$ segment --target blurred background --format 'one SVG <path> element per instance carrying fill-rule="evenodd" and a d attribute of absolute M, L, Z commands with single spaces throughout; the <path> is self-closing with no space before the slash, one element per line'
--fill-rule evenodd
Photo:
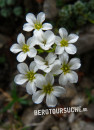
<path fill-rule="evenodd" d="M 94 0 L 0 0 L 0 130 L 89 130 L 94 130 Z M 77 113 L 69 113 L 56 115 L 38 116 L 34 116 L 34 110 L 41 109 L 47 109 L 47 107 L 44 100 L 43 104 L 37 105 L 32 102 L 32 97 L 27 94 L 25 89 L 25 85 L 21 86 L 16 85 L 13 80 L 14 80 L 14 76 L 18 73 L 16 66 L 17 66 L 16 55 L 12 54 L 9 49 L 12 44 L 16 42 L 17 35 L 21 32 L 27 37 L 32 36 L 32 33 L 27 33 L 22 30 L 22 27 L 25 22 L 25 17 L 28 12 L 34 13 L 35 15 L 41 11 L 45 12 L 47 22 L 49 22 L 53 25 L 55 34 L 58 34 L 58 30 L 60 27 L 64 27 L 70 32 L 78 34 L 80 37 L 76 45 L 78 49 L 77 53 L 75 56 L 80 58 L 82 65 L 79 71 L 77 71 L 79 78 L 79 82 L 76 84 L 70 85 L 66 87 L 67 91 L 66 95 L 60 97 L 58 101 L 59 101 L 57 108 L 61 107 L 78 106 L 85 107 L 89 110 L 87 112 Z"/>

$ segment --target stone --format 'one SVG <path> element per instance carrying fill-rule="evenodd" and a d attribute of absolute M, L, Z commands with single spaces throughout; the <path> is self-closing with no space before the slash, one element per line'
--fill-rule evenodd
<path fill-rule="evenodd" d="M 54 126 L 50 129 L 53 130 L 58 130 L 60 129 L 56 126 Z"/>
<path fill-rule="evenodd" d="M 57 0 L 45 0 L 44 3 L 43 7 L 43 11 L 46 15 L 46 18 L 50 19 L 54 18 L 57 14 L 56 1 Z"/>
<path fill-rule="evenodd" d="M 22 123 L 23 121 L 24 125 L 27 125 L 34 122 L 36 119 L 39 119 L 37 115 L 36 117 L 34 114 L 34 110 L 37 110 L 41 108 L 41 105 L 37 105 L 37 106 L 33 108 L 31 107 L 26 109 L 23 114 L 22 117 Z"/>
<path fill-rule="evenodd" d="M 78 94 L 80 95 L 77 95 L 71 100 L 70 105 L 73 106 L 83 106 L 87 104 L 87 101 L 84 95 L 82 94 Z"/>
<path fill-rule="evenodd" d="M 80 54 L 86 53 L 87 52 L 91 50 L 94 50 L 94 25 L 90 26 L 87 26 L 84 31 L 84 32 L 79 34 L 79 38 L 76 44 L 77 49 L 78 49 L 77 53 Z"/>
<path fill-rule="evenodd" d="M 78 121 L 74 122 L 73 123 L 71 126 L 71 130 L 94 130 L 94 124 L 93 123 L 89 123 L 88 121 L 88 123 L 82 120 L 76 120 Z"/>
<path fill-rule="evenodd" d="M 85 115 L 92 119 L 94 119 L 94 103 L 92 104 L 90 104 L 87 108 L 88 111 L 83 113 L 85 114 Z"/>
<path fill-rule="evenodd" d="M 69 123 L 72 123 L 74 121 L 75 117 L 75 113 L 70 113 L 70 116 L 69 114 L 68 119 Z"/>

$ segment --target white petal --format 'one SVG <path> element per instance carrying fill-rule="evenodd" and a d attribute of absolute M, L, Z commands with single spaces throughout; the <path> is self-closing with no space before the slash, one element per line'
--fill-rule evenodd
<path fill-rule="evenodd" d="M 21 85 L 25 83 L 28 79 L 26 79 L 25 75 L 19 74 L 15 76 L 14 81 L 15 83 Z"/>
<path fill-rule="evenodd" d="M 69 58 L 68 54 L 65 52 L 59 56 L 59 61 L 60 59 L 61 63 L 66 63 L 67 65 L 67 61 L 68 63 Z"/>
<path fill-rule="evenodd" d="M 54 81 L 54 78 L 52 74 L 51 73 L 47 73 L 49 74 L 46 74 L 45 79 L 46 77 L 46 82 L 49 84 L 53 85 Z"/>
<path fill-rule="evenodd" d="M 55 52 L 57 54 L 62 54 L 64 51 L 64 47 L 58 46 L 57 45 Z"/>
<path fill-rule="evenodd" d="M 36 21 L 35 15 L 31 13 L 28 13 L 26 16 L 26 21 L 33 25 L 34 25 L 34 24 Z"/>
<path fill-rule="evenodd" d="M 47 62 L 48 60 L 48 64 L 52 64 L 55 60 L 57 58 L 56 54 L 52 53 L 49 53 L 45 59 Z"/>
<path fill-rule="evenodd" d="M 46 99 L 46 103 L 48 107 L 55 107 L 57 105 L 57 101 L 56 97 L 52 94 L 48 95 L 50 94 L 47 94 Z"/>
<path fill-rule="evenodd" d="M 51 31 L 46 31 L 44 34 L 45 38 L 47 42 L 46 44 L 49 44 L 47 45 L 52 44 L 55 42 L 55 36 L 53 32 Z"/>
<path fill-rule="evenodd" d="M 58 75 L 62 73 L 61 66 L 62 65 L 57 65 L 53 66 L 53 67 L 51 71 L 52 74 Z"/>
<path fill-rule="evenodd" d="M 68 83 L 68 79 L 67 74 L 63 75 L 65 74 L 61 74 L 59 78 L 59 84 L 62 85 L 66 85 Z"/>
<path fill-rule="evenodd" d="M 20 52 L 22 50 L 19 44 L 13 44 L 10 49 L 11 52 L 16 53 Z"/>
<path fill-rule="evenodd" d="M 33 71 L 35 72 L 39 69 L 36 67 L 36 63 L 33 61 L 31 62 L 29 67 L 30 71 Z"/>
<path fill-rule="evenodd" d="M 17 42 L 22 46 L 24 43 L 25 45 L 25 38 L 23 34 L 21 32 L 17 37 Z"/>
<path fill-rule="evenodd" d="M 45 68 L 43 71 L 47 73 L 49 73 L 51 71 L 51 67 L 47 67 L 49 68 Z"/>
<path fill-rule="evenodd" d="M 43 26 L 42 30 L 43 29 L 44 30 L 48 30 L 52 29 L 52 25 L 48 23 L 44 23 Z"/>
<path fill-rule="evenodd" d="M 47 46 L 45 43 L 45 45 L 43 44 L 38 45 L 44 50 L 49 50 L 51 47 L 51 45 Z M 52 42 L 52 44 L 53 44 L 53 43 Z"/>
<path fill-rule="evenodd" d="M 55 60 L 53 64 L 52 64 L 48 66 L 51 68 L 52 71 L 52 68 L 56 65 L 61 65 L 61 64 L 60 60 Z"/>
<path fill-rule="evenodd" d="M 45 64 L 45 62 L 43 58 L 38 55 L 34 58 L 34 62 L 35 60 L 36 64 L 43 65 Z"/>
<path fill-rule="evenodd" d="M 31 46 L 28 48 L 31 48 L 37 44 L 33 41 L 35 41 L 34 37 L 30 37 L 27 41 L 27 45 Z"/>
<path fill-rule="evenodd" d="M 78 40 L 79 36 L 75 34 L 70 34 L 68 37 L 68 43 L 74 43 Z"/>
<path fill-rule="evenodd" d="M 34 30 L 34 34 L 35 40 L 36 38 L 39 42 L 43 42 L 43 38 L 44 32 L 41 30 Z"/>
<path fill-rule="evenodd" d="M 37 15 L 37 20 L 40 24 L 41 23 L 45 20 L 45 13 L 41 12 Z"/>
<path fill-rule="evenodd" d="M 36 74 L 36 86 L 41 89 L 42 89 L 44 85 L 48 85 L 47 84 L 44 76 L 40 74 Z"/>
<path fill-rule="evenodd" d="M 27 93 L 31 95 L 32 94 L 36 92 L 36 87 L 34 82 L 31 82 L 29 81 L 26 86 L 26 89 Z"/>
<path fill-rule="evenodd" d="M 65 47 L 66 52 L 69 54 L 75 54 L 77 51 L 77 49 L 74 45 L 70 44 L 69 43 L 68 47 Z"/>
<path fill-rule="evenodd" d="M 37 104 L 40 104 L 42 102 L 45 95 L 45 94 L 42 93 L 42 90 L 35 92 L 32 97 L 33 102 Z"/>
<path fill-rule="evenodd" d="M 17 59 L 19 62 L 23 62 L 26 58 L 27 57 L 27 53 L 22 52 L 18 54 Z"/>
<path fill-rule="evenodd" d="M 55 97 L 59 97 L 64 94 L 65 94 L 66 90 L 62 87 L 60 86 L 55 86 L 53 87 L 54 91 L 52 91 L 53 95 L 57 96 Z"/>
<path fill-rule="evenodd" d="M 62 39 L 58 36 L 56 36 L 55 39 L 55 43 L 58 45 L 60 45 L 60 43 Z"/>
<path fill-rule="evenodd" d="M 38 69 L 45 71 L 44 70 L 49 66 L 45 65 L 41 65 L 37 64 Z"/>
<path fill-rule="evenodd" d="M 29 32 L 33 30 L 35 28 L 29 23 L 25 23 L 23 26 L 23 30 Z"/>
<path fill-rule="evenodd" d="M 36 56 L 37 52 L 37 51 L 33 46 L 28 53 L 27 51 L 28 56 L 31 58 Z"/>
<path fill-rule="evenodd" d="M 67 74 L 68 79 L 70 83 L 77 83 L 78 81 L 78 76 L 76 72 L 72 71 L 71 72 Z"/>
<path fill-rule="evenodd" d="M 21 63 L 17 65 L 17 68 L 20 73 L 25 74 L 29 71 L 27 64 L 23 63 Z"/>
<path fill-rule="evenodd" d="M 68 35 L 68 33 L 66 29 L 64 28 L 60 28 L 59 31 L 59 33 L 62 38 L 66 38 Z"/>
<path fill-rule="evenodd" d="M 75 70 L 79 68 L 80 68 L 81 65 L 80 60 L 79 58 L 72 58 L 69 63 L 70 67 L 71 65 L 70 69 Z"/>

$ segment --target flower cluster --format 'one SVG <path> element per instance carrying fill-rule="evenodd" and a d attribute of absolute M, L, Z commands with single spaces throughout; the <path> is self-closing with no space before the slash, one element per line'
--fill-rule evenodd
<path fill-rule="evenodd" d="M 26 16 L 26 21 L 28 22 L 23 25 L 23 30 L 28 32 L 33 31 L 33 36 L 31 37 L 26 41 L 24 35 L 20 33 L 17 38 L 17 43 L 13 44 L 10 49 L 11 52 L 15 53 L 19 53 L 17 57 L 18 62 L 20 62 L 17 66 L 17 68 L 20 74 L 16 75 L 14 79 L 15 83 L 19 85 L 26 83 L 26 90 L 28 94 L 32 95 L 32 99 L 34 103 L 38 104 L 42 102 L 45 96 L 46 96 L 46 103 L 48 107 L 55 107 L 57 104 L 57 98 L 55 97 L 59 97 L 66 92 L 65 87 L 67 84 L 72 83 L 77 83 L 78 79 L 78 75 L 77 74 L 74 70 L 80 68 L 81 64 L 79 59 L 77 58 L 72 58 L 69 62 L 69 55 L 67 54 L 75 54 L 77 50 L 74 44 L 78 39 L 79 38 L 76 34 L 72 34 L 68 35 L 68 31 L 64 28 L 60 28 L 59 31 L 59 35 L 61 36 L 57 36 L 50 30 L 52 29 L 52 25 L 48 23 L 43 23 L 45 19 L 45 14 L 41 11 L 37 16 L 36 18 L 35 15 L 29 12 Z M 27 57 L 31 58 L 31 62 L 29 66 L 25 63 L 24 62 L 26 58 Z M 59 76 L 55 78 L 59 78 L 59 85 L 54 85 L 55 83 L 54 82 L 55 76 Z M 42 53 L 39 53 L 38 49 L 42 51 Z M 56 47 L 53 49 L 54 45 Z"/>

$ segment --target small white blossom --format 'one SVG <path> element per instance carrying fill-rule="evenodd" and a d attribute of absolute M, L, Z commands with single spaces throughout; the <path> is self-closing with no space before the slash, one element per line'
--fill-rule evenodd
<path fill-rule="evenodd" d="M 55 42 L 55 36 L 53 32 L 51 31 L 45 31 L 47 32 L 40 31 L 40 33 L 36 32 L 34 32 L 35 39 L 37 43 L 43 50 L 47 50 L 51 49 L 51 47 Z"/>
<path fill-rule="evenodd" d="M 59 78 L 59 84 L 64 85 L 68 84 L 69 83 L 77 83 L 78 79 L 78 77 L 77 73 L 72 70 L 76 70 L 76 69 L 80 68 L 81 65 L 80 60 L 79 58 L 72 58 L 68 63 L 69 58 L 68 54 L 65 52 L 59 56 L 60 62 L 61 60 L 61 65 L 57 65 L 53 67 L 51 73 L 56 74 L 56 75 L 61 74 Z"/>
<path fill-rule="evenodd" d="M 54 78 L 50 73 L 48 74 L 44 77 L 40 77 L 37 81 L 36 86 L 42 90 L 37 91 L 33 94 L 32 99 L 34 103 L 39 104 L 43 101 L 43 100 L 46 95 L 46 103 L 48 107 L 55 107 L 57 104 L 57 98 L 55 97 L 60 97 L 61 95 L 65 93 L 65 89 L 63 87 L 59 86 L 53 86 L 54 82 Z"/>
<path fill-rule="evenodd" d="M 20 52 L 17 57 L 17 59 L 19 62 L 23 62 L 26 58 L 27 56 L 31 58 L 36 56 L 37 52 L 37 50 L 32 46 L 35 46 L 35 42 L 33 42 L 33 37 L 32 37 L 27 40 L 27 45 L 25 42 L 25 38 L 23 34 L 21 33 L 20 33 L 17 38 L 17 41 L 18 43 L 13 44 L 10 49 L 11 52 L 16 53 Z"/>
<path fill-rule="evenodd" d="M 36 16 L 38 17 L 35 17 L 35 15 L 31 13 L 29 13 L 26 15 L 26 19 L 27 23 L 24 24 L 23 29 L 23 30 L 28 32 L 33 30 L 33 29 L 38 31 L 41 30 L 48 30 L 52 29 L 52 25 L 48 23 L 41 24 L 44 22 L 45 18 L 45 13 L 41 12 Z"/>
<path fill-rule="evenodd" d="M 79 38 L 78 35 L 74 34 L 72 34 L 68 35 L 68 33 L 66 29 L 64 28 L 60 28 L 59 31 L 60 36 L 56 36 L 55 42 L 57 45 L 55 52 L 57 54 L 61 54 L 65 51 L 69 54 L 75 54 L 77 51 L 76 47 L 71 43 L 75 43 L 78 39 Z"/>
<path fill-rule="evenodd" d="M 26 82 L 27 82 L 26 87 L 27 92 L 30 94 L 34 93 L 36 90 L 36 88 L 35 83 L 36 83 L 38 78 L 40 77 L 41 79 L 42 75 L 40 74 L 36 74 L 36 72 L 38 69 L 36 66 L 35 62 L 31 62 L 30 67 L 29 65 L 29 69 L 27 65 L 28 64 L 23 63 L 19 63 L 17 66 L 17 68 L 20 73 L 21 74 L 16 75 L 14 79 L 15 83 L 19 85 L 21 85 L 25 83 Z"/>
<path fill-rule="evenodd" d="M 59 64 L 60 64 L 60 61 L 55 59 L 57 58 L 56 54 L 52 53 L 50 53 L 46 56 L 48 57 L 44 57 L 46 58 L 44 59 L 38 55 L 34 58 L 34 60 L 36 64 L 36 65 L 38 68 L 38 69 L 42 70 L 47 73 L 49 73 L 54 65 Z"/>

